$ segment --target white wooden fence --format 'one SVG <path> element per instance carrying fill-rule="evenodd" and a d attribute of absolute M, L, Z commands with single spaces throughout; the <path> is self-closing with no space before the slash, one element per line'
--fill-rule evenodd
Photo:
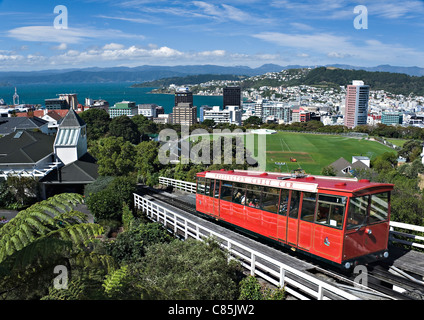
<path fill-rule="evenodd" d="M 390 241 L 399 243 L 410 246 L 416 248 L 424 249 L 424 226 L 417 226 L 398 222 L 390 221 Z M 418 235 L 409 233 L 410 231 L 414 231 L 414 233 L 418 233 Z"/>
<path fill-rule="evenodd" d="M 256 275 L 277 286 L 284 287 L 287 293 L 300 299 L 305 300 L 317 299 L 322 300 L 342 299 L 355 300 L 361 300 L 356 296 L 351 294 L 301 271 L 295 269 L 262 253 L 215 232 L 159 204 L 158 203 L 140 195 L 134 194 L 134 199 L 135 207 L 145 212 L 150 219 L 154 221 L 162 224 L 170 231 L 184 239 L 191 238 L 201 240 L 208 238 L 212 238 L 216 240 L 230 253 L 230 257 L 239 260 L 244 268 L 250 271 L 250 275 Z"/>
<path fill-rule="evenodd" d="M 159 177 L 159 183 L 166 186 L 172 186 L 177 189 L 191 193 L 196 193 L 196 183 L 189 182 L 163 177 Z"/>

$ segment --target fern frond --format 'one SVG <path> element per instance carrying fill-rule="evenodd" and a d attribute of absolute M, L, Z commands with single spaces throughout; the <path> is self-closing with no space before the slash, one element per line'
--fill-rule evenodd
<path fill-rule="evenodd" d="M 102 285 L 104 289 L 106 294 L 109 296 L 111 296 L 116 293 L 120 292 L 124 285 L 125 278 L 127 277 L 127 266 L 122 266 L 121 268 L 107 275 Z"/>

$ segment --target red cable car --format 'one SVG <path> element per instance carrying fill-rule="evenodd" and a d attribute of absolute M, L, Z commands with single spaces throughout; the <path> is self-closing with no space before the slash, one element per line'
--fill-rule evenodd
<path fill-rule="evenodd" d="M 394 186 L 390 184 L 374 183 L 367 180 L 358 180 L 354 178 L 346 178 L 315 176 L 308 176 L 300 172 L 293 174 L 269 173 L 260 173 L 252 171 L 232 170 L 206 171 L 197 174 L 196 210 L 200 213 L 228 223 L 251 233 L 261 236 L 331 263 L 348 269 L 354 264 L 371 262 L 388 257 L 388 247 L 390 212 L 390 194 Z"/>

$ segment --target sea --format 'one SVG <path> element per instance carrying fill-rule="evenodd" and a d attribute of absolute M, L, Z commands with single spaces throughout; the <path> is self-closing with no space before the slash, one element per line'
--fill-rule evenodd
<path fill-rule="evenodd" d="M 45 105 L 45 99 L 57 98 L 59 94 L 72 93 L 77 93 L 78 103 L 85 104 L 85 98 L 90 98 L 94 100 L 103 99 L 109 102 L 110 106 L 122 101 L 133 101 L 137 104 L 146 104 L 151 103 L 163 107 L 166 113 L 172 113 L 172 109 L 174 105 L 174 95 L 170 94 L 155 94 L 149 93 L 155 88 L 132 88 L 133 83 L 123 82 L 119 83 L 91 83 L 57 84 L 32 84 L 20 85 L 16 87 L 20 104 L 35 104 Z M 218 106 L 223 107 L 223 96 L 207 96 L 193 95 L 193 103 L 197 108 L 198 114 L 201 105 Z M 13 104 L 13 96 L 15 92 L 15 87 L 0 87 L 0 99 L 3 99 L 6 104 Z"/>

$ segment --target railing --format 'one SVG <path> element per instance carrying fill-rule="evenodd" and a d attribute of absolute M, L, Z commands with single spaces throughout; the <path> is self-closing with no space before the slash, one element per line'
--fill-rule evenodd
<path fill-rule="evenodd" d="M 342 299 L 355 300 L 360 300 L 359 298 L 338 288 L 291 267 L 264 254 L 213 231 L 177 213 L 170 210 L 163 206 L 140 195 L 134 194 L 134 203 L 136 208 L 144 211 L 151 220 L 158 222 L 164 225 L 164 227 L 175 235 L 186 239 L 190 238 L 201 240 L 208 238 L 213 238 L 224 248 L 229 252 L 230 258 L 235 259 L 241 262 L 242 266 L 249 270 L 251 275 L 256 275 L 277 286 L 284 287 L 286 292 L 300 299 L 305 300 L 315 299 L 322 300 Z"/>
<path fill-rule="evenodd" d="M 196 193 L 196 183 L 189 182 L 163 177 L 159 177 L 159 183 L 166 186 L 172 186 L 180 190 L 185 191 L 191 193 Z"/>
<path fill-rule="evenodd" d="M 420 226 L 416 226 L 414 225 L 391 221 L 390 224 L 390 241 L 399 243 L 411 246 L 417 248 L 424 249 L 424 227 Z M 412 231 L 421 235 L 408 233 L 411 231 Z M 406 239 L 413 239 L 411 241 Z M 415 241 L 422 241 L 418 242 Z"/>
<path fill-rule="evenodd" d="M 391 241 L 417 248 L 424 249 L 424 227 L 392 221 L 390 221 L 390 239 Z M 181 190 L 191 193 L 196 193 L 196 183 L 189 182 L 163 177 L 159 177 L 159 183 L 165 185 L 169 185 Z M 413 234 L 409 232 L 411 231 L 422 234 L 420 235 Z M 412 239 L 414 241 L 406 240 L 408 239 Z M 416 242 L 415 241 L 422 241 L 420 242 Z"/>

